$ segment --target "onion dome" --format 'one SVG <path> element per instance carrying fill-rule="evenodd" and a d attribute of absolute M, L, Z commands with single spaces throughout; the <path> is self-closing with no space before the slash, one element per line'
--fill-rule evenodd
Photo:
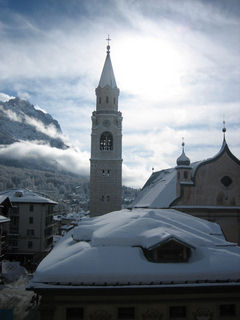
<path fill-rule="evenodd" d="M 184 148 L 185 144 L 183 140 L 182 145 L 182 154 L 181 154 L 179 158 L 178 156 L 177 162 L 177 166 L 189 166 L 190 164 L 190 159 L 185 155 Z"/>

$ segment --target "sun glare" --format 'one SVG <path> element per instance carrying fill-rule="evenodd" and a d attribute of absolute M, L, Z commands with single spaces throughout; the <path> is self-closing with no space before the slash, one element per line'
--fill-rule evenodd
<path fill-rule="evenodd" d="M 114 45 L 114 51 L 113 56 L 114 60 L 120 62 L 117 64 L 115 62 L 114 67 L 117 77 L 119 85 L 122 90 L 147 98 L 163 100 L 168 99 L 171 95 L 182 94 L 183 89 L 181 84 L 181 80 L 187 68 L 187 60 L 182 52 L 179 52 L 178 48 L 171 43 L 161 39 L 149 38 L 140 38 L 136 37 L 133 39 L 123 39 Z"/>

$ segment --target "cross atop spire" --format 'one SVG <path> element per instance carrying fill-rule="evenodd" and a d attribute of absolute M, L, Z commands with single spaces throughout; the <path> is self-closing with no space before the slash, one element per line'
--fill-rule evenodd
<path fill-rule="evenodd" d="M 108 34 L 108 38 L 106 40 L 108 43 L 107 48 L 107 52 L 109 55 L 110 51 L 110 44 L 109 43 L 111 40 Z"/>

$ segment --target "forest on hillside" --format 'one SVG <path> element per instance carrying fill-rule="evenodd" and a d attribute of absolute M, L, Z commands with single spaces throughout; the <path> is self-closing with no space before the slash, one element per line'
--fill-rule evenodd
<path fill-rule="evenodd" d="M 43 195 L 59 203 L 58 204 L 55 209 L 57 213 L 65 214 L 71 212 L 88 211 L 89 193 L 89 179 L 86 177 L 76 176 L 69 173 L 53 172 L 41 170 L 19 168 L 10 166 L 0 165 L 0 191 L 17 188 L 25 188 Z M 134 200 L 139 190 L 127 187 L 123 187 L 123 206 L 126 206 Z"/>

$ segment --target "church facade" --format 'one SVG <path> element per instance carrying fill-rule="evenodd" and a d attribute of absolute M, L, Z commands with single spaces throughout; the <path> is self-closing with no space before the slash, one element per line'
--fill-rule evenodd
<path fill-rule="evenodd" d="M 177 160 L 177 167 L 154 172 L 147 181 L 139 195 L 131 206 L 137 208 L 143 207 L 154 208 L 172 208 L 209 221 L 216 222 L 220 225 L 227 240 L 233 242 L 240 244 L 240 196 L 239 192 L 240 178 L 240 161 L 231 152 L 225 139 L 225 128 L 222 129 L 224 133 L 222 146 L 219 152 L 214 156 L 206 160 L 190 163 L 190 159 L 185 155 L 184 148 L 184 143 L 181 156 Z"/>
<path fill-rule="evenodd" d="M 110 57 L 110 47 L 108 44 L 107 49 L 107 54 L 98 87 L 96 89 L 96 110 L 92 114 L 91 152 L 90 167 L 90 216 L 92 217 L 102 215 L 109 212 L 119 210 L 121 209 L 122 195 L 122 114 L 118 110 L 118 104 L 119 90 L 117 86 Z"/>

